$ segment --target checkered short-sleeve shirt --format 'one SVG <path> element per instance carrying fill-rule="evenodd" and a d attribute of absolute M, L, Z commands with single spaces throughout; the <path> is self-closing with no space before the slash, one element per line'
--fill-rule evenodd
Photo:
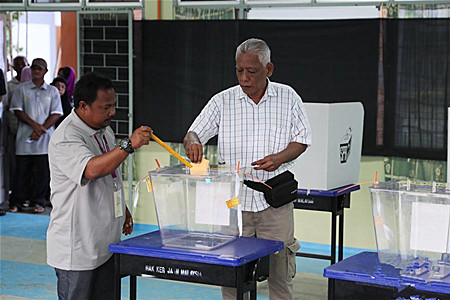
<path fill-rule="evenodd" d="M 257 105 L 245 94 L 239 85 L 223 91 L 213 96 L 195 120 L 189 129 L 197 134 L 203 145 L 211 138 L 218 134 L 218 162 L 235 166 L 239 160 L 241 166 L 248 166 L 253 162 L 263 158 L 268 155 L 277 153 L 283 150 L 292 142 L 296 142 L 307 145 L 311 145 L 311 133 L 310 124 L 300 97 L 292 88 L 286 85 L 268 81 L 268 85 L 265 94 Z M 269 206 L 265 200 L 263 193 L 244 187 L 240 197 L 241 203 L 244 211 L 262 211 Z M 251 175 L 255 176 L 261 180 L 265 181 L 293 167 L 295 160 L 283 164 L 273 172 L 251 170 Z"/>

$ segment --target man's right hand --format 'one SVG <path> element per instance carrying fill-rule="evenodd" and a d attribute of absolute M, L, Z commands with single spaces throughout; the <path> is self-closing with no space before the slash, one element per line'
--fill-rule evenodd
<path fill-rule="evenodd" d="M 151 133 L 153 132 L 151 128 L 146 126 L 141 126 L 134 131 L 130 138 L 132 149 L 137 149 L 144 145 L 148 145 L 151 137 Z"/>
<path fill-rule="evenodd" d="M 197 135 L 195 132 L 188 132 L 185 137 L 184 140 L 183 144 L 186 152 L 187 157 L 191 160 L 192 163 L 200 163 L 202 160 L 203 152 L 203 148 Z"/>
<path fill-rule="evenodd" d="M 29 137 L 33 140 L 37 141 L 38 139 L 39 141 L 40 136 L 38 135 L 36 131 L 33 131 L 30 135 Z"/>

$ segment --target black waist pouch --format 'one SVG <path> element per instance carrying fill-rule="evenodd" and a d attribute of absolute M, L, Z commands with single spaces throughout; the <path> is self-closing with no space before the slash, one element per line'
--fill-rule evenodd
<path fill-rule="evenodd" d="M 294 178 L 293 172 L 286 171 L 264 182 L 268 185 L 272 187 L 272 189 L 263 184 L 259 182 L 244 180 L 244 184 L 250 188 L 260 192 L 264 193 L 265 198 L 267 203 L 272 207 L 277 208 L 293 201 L 297 198 L 298 182 Z"/>

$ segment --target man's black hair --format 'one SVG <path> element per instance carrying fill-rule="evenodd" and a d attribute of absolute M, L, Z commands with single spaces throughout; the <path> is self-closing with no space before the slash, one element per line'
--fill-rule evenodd
<path fill-rule="evenodd" d="M 28 66 L 29 65 L 26 57 L 21 55 L 19 55 L 13 58 L 13 66 L 15 62 L 19 59 L 23 59 L 24 61 L 25 66 Z"/>
<path fill-rule="evenodd" d="M 74 101 L 74 107 L 78 108 L 80 101 L 84 101 L 86 103 L 90 105 L 96 100 L 97 96 L 97 90 L 106 90 L 113 89 L 112 81 L 108 78 L 101 75 L 97 73 L 91 72 L 93 73 L 87 73 L 80 78 L 76 84 L 73 97 Z"/>

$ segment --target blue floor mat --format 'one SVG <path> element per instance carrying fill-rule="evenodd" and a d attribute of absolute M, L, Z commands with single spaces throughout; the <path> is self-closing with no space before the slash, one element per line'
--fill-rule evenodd
<path fill-rule="evenodd" d="M 46 240 L 46 233 L 48 226 L 50 218 L 46 215 L 39 215 L 19 213 L 8 213 L 5 215 L 0 217 L 0 236 L 6 236 L 22 238 L 27 238 L 41 240 Z"/>

